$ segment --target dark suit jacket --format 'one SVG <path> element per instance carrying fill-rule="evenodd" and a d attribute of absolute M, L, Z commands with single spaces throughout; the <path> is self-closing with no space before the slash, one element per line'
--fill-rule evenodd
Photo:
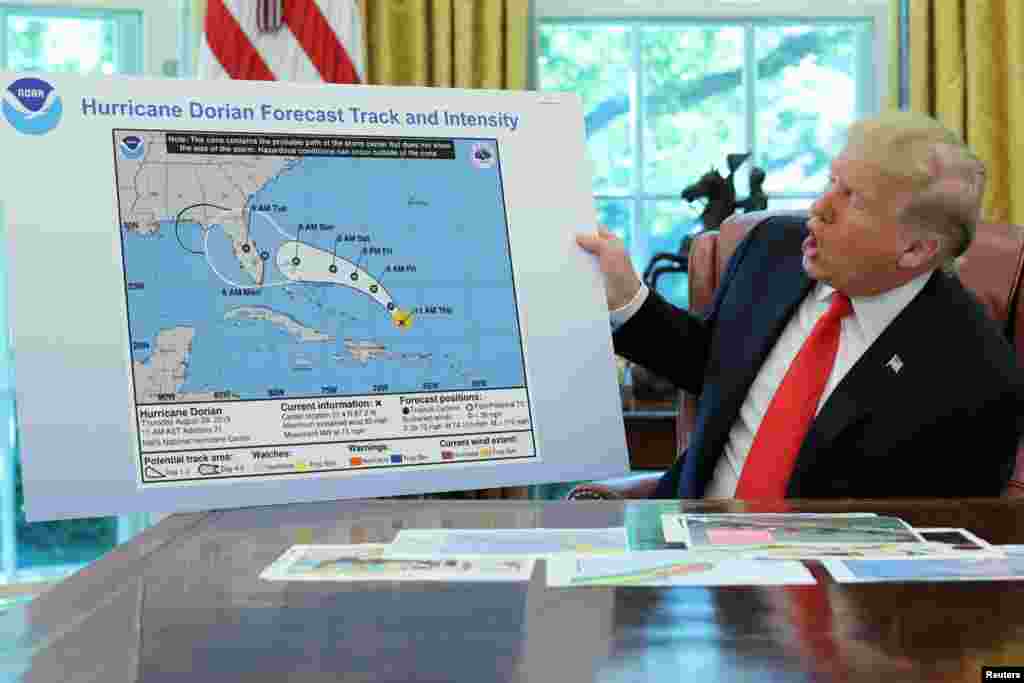
<path fill-rule="evenodd" d="M 1007 340 L 956 278 L 936 270 L 921 291 L 862 356 L 835 389 L 815 419 L 797 457 L 786 495 L 792 497 L 994 496 L 1001 494 L 1012 472 L 1017 445 L 1024 426 L 1024 379 Z M 703 319 L 676 308 L 653 292 L 638 312 L 613 335 L 616 352 L 673 381 L 679 387 L 699 396 L 696 424 L 689 447 L 659 483 L 656 497 L 702 497 L 755 375 L 799 305 L 815 284 L 803 271 L 801 244 L 807 233 L 803 219 L 783 216 L 769 218 L 754 228 L 733 254 L 709 311 Z M 903 363 L 898 372 L 889 364 L 894 355 Z"/>

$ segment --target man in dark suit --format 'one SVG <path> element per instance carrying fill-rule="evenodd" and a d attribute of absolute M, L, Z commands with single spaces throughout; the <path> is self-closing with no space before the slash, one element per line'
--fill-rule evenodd
<path fill-rule="evenodd" d="M 656 372 L 699 397 L 696 425 L 689 448 L 668 472 L 644 491 L 650 497 L 811 498 L 815 497 L 994 496 L 1004 491 L 1024 425 L 1024 380 L 1008 342 L 954 275 L 957 261 L 973 239 L 984 187 L 984 167 L 953 134 L 931 118 L 896 112 L 859 122 L 850 129 L 847 145 L 832 164 L 829 187 L 812 205 L 809 219 L 773 217 L 756 226 L 735 251 L 707 315 L 702 319 L 674 307 L 640 282 L 620 241 L 605 230 L 577 237 L 580 246 L 597 257 L 605 277 L 616 352 Z M 578 489 L 580 496 L 615 497 L 615 488 L 594 484 Z"/>

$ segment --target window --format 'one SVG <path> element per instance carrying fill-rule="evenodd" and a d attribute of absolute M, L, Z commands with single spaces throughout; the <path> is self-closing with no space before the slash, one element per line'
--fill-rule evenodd
<path fill-rule="evenodd" d="M 7 7 L 1 9 L 3 36 L 0 43 L 3 66 L 8 71 L 23 71 L 75 72 L 90 75 L 110 75 L 116 73 L 136 74 L 141 72 L 141 18 L 139 12 L 123 11 L 74 11 L 21 7 Z"/>
<path fill-rule="evenodd" d="M 19 71 L 74 72 L 92 75 L 160 73 L 175 74 L 181 52 L 174 29 L 183 17 L 174 3 L 140 3 L 136 6 L 122 0 L 106 0 L 99 9 L 76 1 L 57 7 L 36 2 L 0 3 L 0 70 Z M 0 334 L 0 583 L 58 579 L 99 556 L 146 526 L 147 515 L 136 515 L 27 523 L 23 515 L 18 436 L 14 416 L 14 392 L 10 373 L 11 355 L 6 334 Z M 0 199 L 0 330 L 6 330 L 6 228 Z"/>
<path fill-rule="evenodd" d="M 830 0 L 821 0 L 821 17 L 786 16 L 788 3 L 768 0 L 757 4 L 720 1 L 718 11 L 698 16 L 676 16 L 658 0 L 586 2 L 579 0 L 536 0 L 536 85 L 541 89 L 575 91 L 582 99 L 586 120 L 587 145 L 593 167 L 593 189 L 598 220 L 624 238 L 638 271 L 642 272 L 656 253 L 678 253 L 682 237 L 700 228 L 701 201 L 683 202 L 680 192 L 712 167 L 728 177 L 727 154 L 751 154 L 733 175 L 738 199 L 748 196 L 752 166 L 763 168 L 769 208 L 806 208 L 825 184 L 830 159 L 841 148 L 846 127 L 858 116 L 877 111 L 884 83 L 886 2 L 863 0 L 861 14 L 851 14 L 849 3 L 842 3 L 840 12 L 829 12 Z M 684 272 L 661 277 L 657 289 L 679 306 L 687 305 L 687 284 Z"/>

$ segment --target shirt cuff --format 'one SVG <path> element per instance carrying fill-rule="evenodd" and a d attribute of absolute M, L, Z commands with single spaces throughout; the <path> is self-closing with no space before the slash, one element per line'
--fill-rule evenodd
<path fill-rule="evenodd" d="M 630 302 L 621 307 L 610 312 L 610 317 L 612 329 L 616 330 L 623 325 L 636 314 L 646 300 L 649 294 L 649 289 L 645 284 L 641 283 L 641 287 Z"/>

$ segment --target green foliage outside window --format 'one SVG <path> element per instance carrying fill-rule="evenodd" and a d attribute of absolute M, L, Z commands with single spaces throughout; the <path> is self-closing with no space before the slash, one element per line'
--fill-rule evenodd
<path fill-rule="evenodd" d="M 117 23 L 107 18 L 31 16 L 11 10 L 7 16 L 6 37 L 6 69 L 13 71 L 38 71 L 76 73 L 91 75 L 114 74 L 117 55 Z"/>
<path fill-rule="evenodd" d="M 644 69 L 645 142 L 658 151 L 653 160 L 666 169 L 667 178 L 648 178 L 648 184 L 667 185 L 673 192 L 713 165 L 724 170 L 724 154 L 735 150 L 725 146 L 740 136 L 731 126 L 742 115 L 743 55 L 742 28 L 684 25 L 677 28 L 645 28 L 640 30 L 641 54 Z M 756 29 L 757 119 L 760 145 L 769 174 L 796 163 L 807 178 L 823 170 L 841 140 L 837 139 L 847 123 L 857 116 L 854 87 L 857 38 L 861 25 L 808 25 L 766 26 Z M 583 100 L 591 155 L 597 158 L 606 144 L 623 163 L 595 176 L 595 193 L 604 194 L 604 188 L 630 188 L 631 170 L 625 159 L 632 151 L 631 140 L 617 128 L 627 123 L 630 110 L 629 81 L 632 76 L 632 60 L 626 28 L 555 25 L 544 26 L 540 34 L 540 84 L 543 89 L 575 91 Z"/>
<path fill-rule="evenodd" d="M 871 74 L 858 74 L 858 48 L 870 26 L 867 22 L 801 23 L 764 22 L 753 27 L 753 63 L 745 69 L 749 33 L 742 24 L 681 22 L 543 23 L 539 30 L 538 76 L 540 89 L 573 91 L 581 97 L 585 115 L 588 152 L 593 163 L 593 185 L 599 220 L 626 240 L 638 269 L 642 269 L 652 254 L 663 251 L 676 252 L 683 236 L 699 227 L 700 205 L 692 206 L 678 198 L 680 191 L 713 166 L 725 175 L 727 153 L 757 151 L 757 164 L 767 172 L 766 192 L 814 194 L 824 186 L 830 160 L 841 148 L 845 129 L 867 104 L 859 99 L 858 78 L 871 79 Z M 686 279 L 684 274 L 665 281 L 675 302 L 685 306 Z M 735 184 L 740 198 L 747 193 L 749 164 L 741 168 Z M 748 90 L 745 74 L 753 73 L 753 88 Z M 779 204 L 788 208 L 794 200 L 782 199 Z M 747 143 L 752 123 L 754 144 Z"/>

